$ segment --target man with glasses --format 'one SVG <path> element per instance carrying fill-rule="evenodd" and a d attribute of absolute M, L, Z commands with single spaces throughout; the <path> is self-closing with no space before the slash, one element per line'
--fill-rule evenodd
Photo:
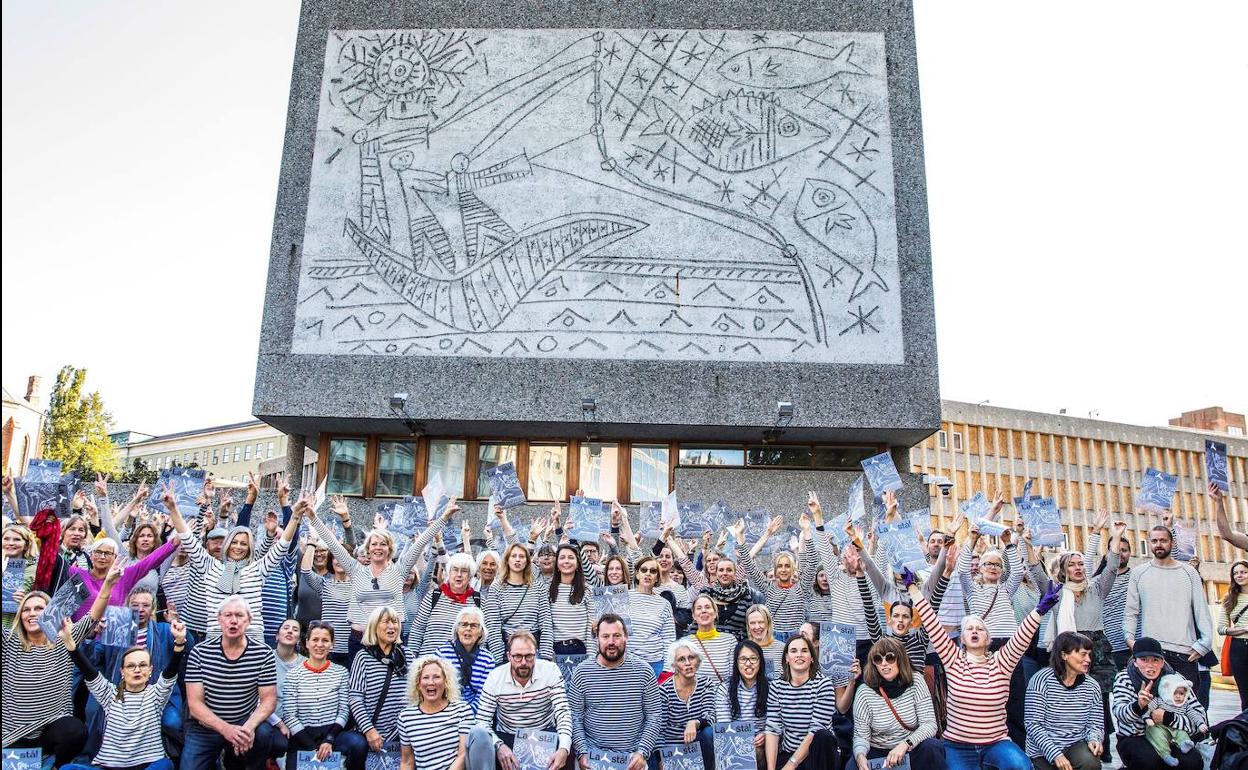
<path fill-rule="evenodd" d="M 557 748 L 548 765 L 549 770 L 560 770 L 564 766 L 572 746 L 572 721 L 565 695 L 565 686 L 558 665 L 550 661 L 538 659 L 536 638 L 529 631 L 521 629 L 509 635 L 506 649 L 507 665 L 496 667 L 485 680 L 477 713 L 477 723 L 468 738 L 468 770 L 493 770 L 496 760 L 501 770 L 520 770 L 513 749 L 516 732 L 522 729 L 553 731 L 558 734 Z"/>

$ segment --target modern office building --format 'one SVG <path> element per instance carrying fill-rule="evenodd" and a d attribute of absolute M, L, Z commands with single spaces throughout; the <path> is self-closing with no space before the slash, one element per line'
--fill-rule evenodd
<path fill-rule="evenodd" d="M 146 436 L 129 432 L 112 434 L 119 462 L 124 469 L 132 468 L 134 460 L 142 460 L 148 468 L 156 471 L 176 465 L 202 467 L 218 478 L 236 481 L 245 481 L 249 473 L 260 473 L 262 461 L 286 456 L 287 438 L 285 434 L 259 420 L 243 422 L 144 438 L 136 440 L 136 436 Z"/>

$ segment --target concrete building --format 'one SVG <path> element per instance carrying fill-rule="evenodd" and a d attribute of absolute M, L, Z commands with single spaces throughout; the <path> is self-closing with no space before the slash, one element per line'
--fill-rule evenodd
<path fill-rule="evenodd" d="M 934 485 L 929 490 L 931 512 L 944 524 L 956 513 L 959 505 L 981 490 L 990 497 L 998 488 L 1018 497 L 1027 478 L 1033 480 L 1032 494 L 1055 498 L 1063 513 L 1069 547 L 1082 549 L 1099 508 L 1125 516 L 1135 554 L 1147 554 L 1147 529 L 1159 519 L 1135 512 L 1134 497 L 1142 474 L 1149 466 L 1180 477 L 1173 505 L 1176 518 L 1192 521 L 1198 533 L 1196 550 L 1202 561 L 1201 570 L 1212 599 L 1228 585 L 1230 562 L 1245 555 L 1218 539 L 1208 495 L 1204 461 L 1205 440 L 1212 437 L 1228 445 L 1228 514 L 1236 530 L 1248 530 L 1248 440 L 1235 435 L 1180 427 L 1148 427 L 944 400 L 940 430 L 911 450 L 911 471 L 945 477 L 954 482 L 946 495 Z"/>
<path fill-rule="evenodd" d="M 1186 412 L 1179 417 L 1170 419 L 1168 423 L 1172 426 L 1224 433 L 1234 436 L 1241 437 L 1245 435 L 1245 415 L 1228 412 L 1220 407 L 1210 407 L 1204 409 Z"/>
<path fill-rule="evenodd" d="M 43 394 L 41 390 L 41 377 L 31 375 L 27 380 L 25 395 L 21 397 L 13 395 L 7 388 L 3 388 L 3 410 L 2 421 L 3 427 L 2 466 L 7 474 L 23 475 L 28 460 L 42 456 L 42 431 L 44 416 Z"/>
<path fill-rule="evenodd" d="M 674 486 L 683 497 L 715 493 L 740 505 L 796 505 L 778 490 L 818 488 L 842 495 L 852 470 L 863 456 L 891 450 L 904 468 L 909 448 L 936 430 L 940 417 L 917 70 L 910 1 L 838 0 L 823 4 L 678 2 L 557 6 L 531 2 L 506 7 L 478 0 L 451 5 L 309 0 L 302 7 L 270 260 L 253 414 L 292 436 L 293 466 L 302 463 L 304 444 L 317 450 L 330 490 L 369 498 L 413 493 L 435 474 L 464 499 L 484 501 L 486 469 L 513 459 L 531 500 L 563 499 L 574 489 L 629 502 L 654 499 Z"/>
<path fill-rule="evenodd" d="M 286 435 L 260 420 L 243 422 L 144 438 L 135 441 L 135 436 L 147 436 L 130 432 L 109 435 L 117 446 L 117 456 L 123 468 L 129 469 L 136 459 L 142 460 L 149 469 L 158 470 L 178 464 L 184 466 L 196 465 L 209 471 L 214 477 L 238 481 L 245 481 L 248 473 L 260 473 L 262 461 L 285 457 L 287 440 Z"/>

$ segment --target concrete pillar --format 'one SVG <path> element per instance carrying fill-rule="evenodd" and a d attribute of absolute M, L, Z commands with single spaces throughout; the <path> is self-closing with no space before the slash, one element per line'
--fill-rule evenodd
<path fill-rule="evenodd" d="M 285 475 L 293 494 L 297 495 L 302 485 L 302 479 L 306 441 L 306 437 L 302 434 L 287 434 L 286 461 Z"/>

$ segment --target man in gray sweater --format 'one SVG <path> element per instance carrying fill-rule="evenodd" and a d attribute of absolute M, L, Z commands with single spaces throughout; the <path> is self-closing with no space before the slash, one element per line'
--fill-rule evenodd
<path fill-rule="evenodd" d="M 1124 612 L 1124 629 L 1139 629 L 1139 636 L 1154 638 L 1160 642 L 1167 662 L 1176 672 L 1193 682 L 1197 681 L 1198 671 L 1196 661 L 1211 650 L 1213 637 L 1212 623 L 1201 579 L 1197 571 L 1188 564 L 1177 561 L 1171 555 L 1173 544 L 1171 530 L 1159 524 L 1149 531 L 1149 544 L 1154 559 L 1131 570 Z M 1132 647 L 1136 639 L 1128 633 L 1126 643 Z"/>

